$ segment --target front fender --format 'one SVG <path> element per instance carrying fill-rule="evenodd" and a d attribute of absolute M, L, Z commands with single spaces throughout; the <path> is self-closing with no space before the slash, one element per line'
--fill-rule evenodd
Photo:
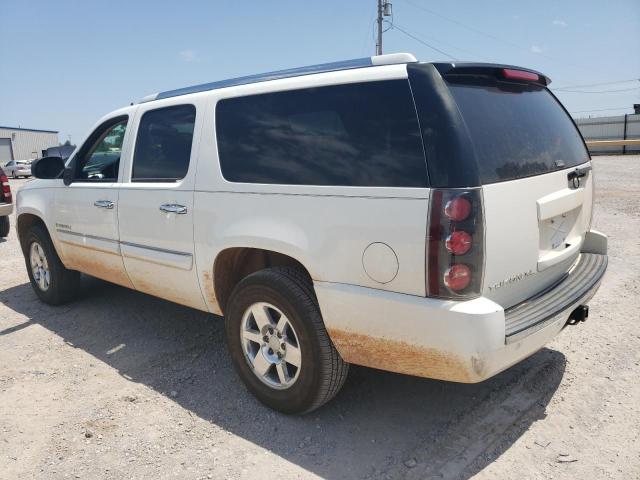
<path fill-rule="evenodd" d="M 32 215 L 40 219 L 44 224 L 47 229 L 56 251 L 64 265 L 63 251 L 56 234 L 54 217 L 55 199 L 55 189 L 61 181 L 57 180 L 35 180 L 17 191 L 16 196 L 16 221 L 20 242 L 25 232 L 20 231 L 21 222 L 19 219 L 25 215 Z M 31 183 L 36 184 L 32 186 Z"/>

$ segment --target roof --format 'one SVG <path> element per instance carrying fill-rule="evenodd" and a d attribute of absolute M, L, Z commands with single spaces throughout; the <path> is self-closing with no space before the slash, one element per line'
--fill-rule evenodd
<path fill-rule="evenodd" d="M 4 126 L 0 126 L 0 129 L 12 130 L 23 131 L 37 132 L 48 133 L 54 133 L 56 134 L 60 132 L 58 131 L 46 130 L 39 129 L 35 129 L 16 127 Z"/>
<path fill-rule="evenodd" d="M 142 103 L 167 98 L 228 87 L 255 83 L 279 79 L 319 73 L 375 66 L 418 62 L 412 54 L 406 53 L 396 53 L 334 62 L 301 67 L 258 74 L 217 81 L 158 93 L 146 96 L 139 102 Z"/>

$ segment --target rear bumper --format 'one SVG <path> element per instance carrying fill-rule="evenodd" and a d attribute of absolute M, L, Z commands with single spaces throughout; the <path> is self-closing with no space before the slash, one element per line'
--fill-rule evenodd
<path fill-rule="evenodd" d="M 601 280 L 607 268 L 607 256 L 598 254 L 582 253 L 573 268 L 553 287 L 542 293 L 505 311 L 506 343 L 512 343 L 537 331 L 554 322 L 557 314 L 561 314 L 567 311 L 572 312 L 575 307 L 591 298 L 599 286 Z"/>
<path fill-rule="evenodd" d="M 467 383 L 475 383 L 486 379 L 517 363 L 540 349 L 564 328 L 573 310 L 588 301 L 596 292 L 606 269 L 607 257 L 601 254 L 581 254 L 577 263 L 565 279 L 547 292 L 505 311 L 500 305 L 484 297 L 464 302 L 446 301 L 387 292 L 349 285 L 317 282 L 315 286 L 327 330 L 338 351 L 347 362 L 410 375 Z M 508 319 L 529 318 L 538 314 L 536 323 L 529 322 L 526 327 L 507 335 Z"/>
<path fill-rule="evenodd" d="M 0 203 L 0 216 L 6 216 L 10 215 L 13 211 L 13 204 L 11 203 Z"/>
<path fill-rule="evenodd" d="M 26 168 L 24 169 L 16 169 L 15 172 L 15 176 L 30 176 L 32 175 L 31 168 Z"/>

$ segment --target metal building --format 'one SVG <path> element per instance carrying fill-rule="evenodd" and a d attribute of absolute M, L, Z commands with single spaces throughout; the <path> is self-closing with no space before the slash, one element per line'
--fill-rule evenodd
<path fill-rule="evenodd" d="M 574 119 L 585 140 L 617 140 L 640 139 L 640 114 L 626 114 L 624 115 Z M 640 153 L 640 147 L 636 146 L 599 146 L 590 148 L 591 154 L 618 154 L 631 153 L 635 154 Z"/>
<path fill-rule="evenodd" d="M 0 126 L 0 165 L 3 165 L 12 160 L 21 160 L 34 159 L 42 156 L 43 151 L 50 147 L 59 145 L 58 136 L 58 131 L 8 127 Z"/>

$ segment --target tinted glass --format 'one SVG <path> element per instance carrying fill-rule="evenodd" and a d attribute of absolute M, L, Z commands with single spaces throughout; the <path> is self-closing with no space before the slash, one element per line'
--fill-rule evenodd
<path fill-rule="evenodd" d="M 82 152 L 79 157 L 77 175 L 76 179 L 83 180 L 113 182 L 117 180 L 122 147 L 127 125 L 127 120 L 122 120 L 108 126 L 101 126 L 94 132 L 90 138 L 90 142 L 93 141 L 93 145 L 86 153 Z"/>
<path fill-rule="evenodd" d="M 133 163 L 132 181 L 176 181 L 185 177 L 189 167 L 196 111 L 194 105 L 181 105 L 148 111 L 142 116 L 138 131 Z"/>
<path fill-rule="evenodd" d="M 541 174 L 587 162 L 589 158 L 579 132 L 568 115 L 554 97 L 544 87 L 507 84 L 491 80 L 483 81 L 474 78 L 473 83 L 450 82 L 449 86 L 470 133 L 477 159 L 482 183 L 490 183 Z"/>
<path fill-rule="evenodd" d="M 218 103 L 216 120 L 219 155 L 223 175 L 228 181 L 253 183 L 358 186 L 423 187 L 427 185 L 426 168 L 417 119 L 407 80 L 386 81 L 333 86 L 273 93 L 222 100 Z"/>

